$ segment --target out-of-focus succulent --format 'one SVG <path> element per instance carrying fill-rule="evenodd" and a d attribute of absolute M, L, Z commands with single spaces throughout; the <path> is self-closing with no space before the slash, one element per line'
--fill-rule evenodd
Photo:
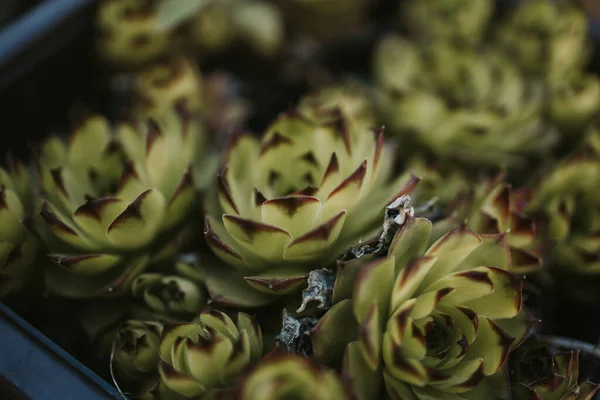
<path fill-rule="evenodd" d="M 218 193 L 221 210 L 209 210 L 206 220 L 206 240 L 215 253 L 224 261 L 235 268 L 237 274 L 255 289 L 270 295 L 286 294 L 299 289 L 312 269 L 331 262 L 352 243 L 375 228 L 383 213 L 384 206 L 400 194 L 408 193 L 416 186 L 417 178 L 405 174 L 389 182 L 392 170 L 392 150 L 384 144 L 383 132 L 350 129 L 345 117 L 338 110 L 323 113 L 317 122 L 299 110 L 281 115 L 267 130 L 261 141 L 245 134 L 235 136 L 225 154 L 225 167 L 219 178 Z M 224 267 L 216 274 L 208 274 L 206 280 L 210 292 L 214 277 L 224 279 Z M 252 304 L 246 299 L 240 303 L 247 307 Z"/>
<path fill-rule="evenodd" d="M 490 0 L 461 0 L 455 1 L 439 0 L 406 1 L 401 9 L 401 17 L 404 23 L 410 30 L 414 38 L 418 40 L 448 43 L 461 46 L 473 46 L 479 44 L 483 38 L 493 13 L 494 2 Z"/>
<path fill-rule="evenodd" d="M 587 41 L 587 19 L 584 13 L 572 2 L 545 0 L 534 0 L 523 2 L 518 2 L 516 8 L 506 21 L 498 26 L 496 34 L 496 41 L 500 48 L 503 48 L 507 55 L 525 71 L 533 74 L 545 76 L 551 84 L 562 80 L 580 72 L 588 58 Z"/>
<path fill-rule="evenodd" d="M 183 57 L 176 57 L 160 61 L 139 72 L 136 76 L 134 85 L 135 105 L 141 115 L 157 115 L 170 111 L 177 105 L 182 105 L 192 113 L 202 113 L 204 101 L 202 79 L 200 72 L 193 60 Z"/>
<path fill-rule="evenodd" d="M 584 75 L 558 83 L 551 88 L 550 99 L 548 106 L 548 116 L 551 121 L 564 132 L 572 135 L 576 135 L 578 140 L 582 132 L 584 132 L 591 121 L 600 115 L 600 82 L 596 76 L 588 75 Z"/>
<path fill-rule="evenodd" d="M 106 360 L 111 359 L 116 379 L 120 382 L 125 381 L 129 383 L 152 384 L 158 379 L 158 367 L 160 359 L 158 351 L 160 338 L 163 331 L 163 324 L 153 321 L 126 320 L 114 330 L 104 334 L 100 341 L 100 346 L 106 354 Z"/>
<path fill-rule="evenodd" d="M 471 185 L 470 178 L 458 169 L 426 162 L 425 160 L 419 157 L 415 157 L 407 164 L 406 168 L 420 178 L 419 184 L 413 193 L 414 197 L 422 201 L 436 200 L 435 204 L 437 208 L 443 209 L 455 199 L 459 193 L 466 191 Z"/>
<path fill-rule="evenodd" d="M 526 207 L 526 211 L 531 214 L 537 214 L 544 223 L 544 230 L 547 252 L 553 266 L 569 274 L 598 274 L 600 270 L 600 157 L 590 151 L 580 150 L 558 165 L 546 175 L 533 191 L 531 198 Z"/>
<path fill-rule="evenodd" d="M 503 173 L 493 178 L 487 178 L 482 180 L 468 191 L 459 193 L 446 210 L 450 217 L 434 224 L 433 237 L 439 237 L 452 228 L 458 226 L 466 221 L 468 227 L 480 234 L 507 234 L 507 240 L 510 249 L 511 261 L 510 271 L 519 275 L 535 273 L 542 265 L 536 237 L 536 226 L 533 218 L 522 213 L 517 207 L 511 193 L 511 186 L 504 181 Z"/>
<path fill-rule="evenodd" d="M 207 303 L 208 297 L 205 289 L 203 276 L 198 266 L 197 256 L 181 256 L 175 263 L 174 271 L 165 273 L 153 272 L 141 274 L 134 279 L 131 286 L 132 296 L 136 301 L 131 314 L 136 318 L 149 318 L 170 323 L 189 320 L 193 315 L 197 315 Z"/>
<path fill-rule="evenodd" d="M 365 24 L 364 19 L 367 14 L 369 4 L 369 0 L 358 0 L 350 2 L 342 0 L 329 0 L 325 1 L 319 0 L 278 0 L 278 2 L 285 13 L 286 17 L 286 23 L 290 26 L 292 31 L 297 35 L 309 37 L 322 42 L 334 41 L 342 39 L 357 32 L 358 29 Z"/>
<path fill-rule="evenodd" d="M 235 41 L 248 46 L 262 56 L 270 57 L 278 53 L 283 42 L 284 34 L 283 18 L 278 8 L 266 1 L 246 0 L 208 0 L 202 7 L 187 23 L 187 31 L 192 44 L 202 53 L 217 53 L 229 49 Z"/>
<path fill-rule="evenodd" d="M 312 362 L 307 358 L 296 355 L 281 353 L 272 353 L 266 357 L 246 376 L 239 382 L 235 398 L 242 400 L 252 400 L 256 399 L 267 400 L 283 400 L 287 399 L 310 400 L 348 400 L 353 399 L 340 379 L 334 372 Z"/>
<path fill-rule="evenodd" d="M 447 46 L 437 45 L 420 51 L 411 44 L 397 37 L 387 37 L 378 47 L 375 57 L 375 73 L 379 88 L 380 106 L 385 119 L 401 140 L 417 146 L 441 160 L 458 160 L 462 163 L 495 166 L 512 166 L 523 162 L 526 157 L 543 153 L 557 140 L 556 133 L 547 128 L 542 120 L 543 96 L 543 86 L 533 81 L 526 81 L 515 67 L 495 53 L 477 54 L 471 51 L 453 49 Z"/>
<path fill-rule="evenodd" d="M 97 45 L 100 57 L 110 65 L 120 68 L 132 69 L 139 68 L 165 54 L 177 46 L 175 33 L 168 29 L 161 27 L 157 18 L 158 0 L 108 0 L 100 3 L 96 18 L 96 26 L 98 34 Z"/>
<path fill-rule="evenodd" d="M 253 318 L 246 314 L 239 312 L 236 324 L 225 314 L 219 311 L 211 310 L 202 313 L 191 322 L 164 328 L 159 347 L 161 361 L 159 369 L 162 380 L 156 390 L 157 398 L 163 400 L 208 397 L 229 386 L 243 370 L 255 363 L 262 356 L 263 348 L 261 329 Z"/>
<path fill-rule="evenodd" d="M 36 160 L 37 179 L 43 192 L 40 214 L 36 221 L 36 231 L 46 245 L 50 257 L 57 266 L 47 269 L 46 278 L 49 290 L 67 297 L 91 297 L 125 291 L 131 281 L 151 260 L 169 255 L 178 249 L 180 239 L 186 234 L 185 223 L 196 201 L 196 191 L 193 183 L 192 166 L 201 152 L 197 145 L 203 141 L 196 122 L 182 108 L 157 121 L 151 119 L 143 123 L 119 123 L 114 134 L 107 120 L 97 115 L 88 117 L 76 127 L 67 143 L 56 137 L 49 138 L 41 145 Z"/>
<path fill-rule="evenodd" d="M 521 279 L 510 272 L 510 254 L 505 235 L 479 235 L 463 226 L 451 231 L 428 248 L 431 222 L 425 219 L 411 217 L 410 209 L 402 208 L 398 214 L 406 218 L 391 242 L 386 256 L 367 263 L 363 258 L 339 264 L 333 298 L 334 306 L 328 311 L 311 333 L 315 357 L 326 365 L 334 366 L 343 358 L 342 370 L 351 380 L 359 399 L 374 399 L 386 392 L 391 398 L 414 399 L 479 399 L 506 398 L 508 386 L 501 369 L 510 351 L 520 343 L 533 324 L 531 316 L 522 305 Z"/>
<path fill-rule="evenodd" d="M 33 266 L 37 253 L 38 244 L 36 240 L 27 230 L 23 224 L 23 219 L 31 213 L 33 207 L 34 197 L 33 184 L 30 173 L 23 164 L 9 157 L 8 169 L 0 168 L 0 299 L 17 293 L 27 288 L 34 274 Z"/>
<path fill-rule="evenodd" d="M 363 131 L 375 128 L 377 119 L 373 93 L 365 86 L 361 83 L 357 81 L 347 81 L 342 84 L 326 87 L 313 93 L 310 93 L 302 98 L 298 107 L 301 113 L 316 121 L 331 119 L 332 112 L 339 111 L 350 125 L 350 128 L 356 131 Z"/>
<path fill-rule="evenodd" d="M 575 351 L 553 354 L 544 345 L 534 342 L 525 344 L 515 351 L 512 357 L 512 383 L 514 400 L 592 400 L 600 388 L 597 384 L 587 381 L 579 384 L 579 351 Z"/>

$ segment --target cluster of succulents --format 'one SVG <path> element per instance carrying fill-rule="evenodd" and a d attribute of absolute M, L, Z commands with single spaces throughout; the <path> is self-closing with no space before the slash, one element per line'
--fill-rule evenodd
<path fill-rule="evenodd" d="M 559 294 L 578 303 L 600 302 L 600 175 L 600 80 L 585 69 L 590 56 L 585 14 L 572 3 L 530 0 L 498 18 L 491 0 L 426 0 L 398 2 L 389 30 L 380 33 L 373 45 L 369 76 L 341 76 L 332 85 L 312 87 L 270 116 L 270 123 L 251 130 L 241 118 L 223 117 L 234 109 L 227 96 L 216 99 L 200 72 L 208 55 L 249 45 L 262 55 L 282 55 L 279 48 L 300 37 L 323 45 L 363 34 L 373 4 L 366 0 L 216 1 L 182 3 L 175 0 L 105 0 L 97 7 L 97 55 L 114 70 L 129 72 L 128 101 L 116 117 L 96 111 L 74 119 L 70 135 L 53 135 L 35 146 L 29 164 L 9 157 L 6 169 L 0 169 L 0 299 L 15 303 L 31 297 L 57 297 L 78 304 L 78 320 L 101 361 L 107 363 L 118 389 L 143 399 L 340 399 L 466 400 L 489 399 L 591 400 L 600 387 L 586 380 L 578 352 L 553 352 L 538 335 L 547 316 L 534 300 Z"/>

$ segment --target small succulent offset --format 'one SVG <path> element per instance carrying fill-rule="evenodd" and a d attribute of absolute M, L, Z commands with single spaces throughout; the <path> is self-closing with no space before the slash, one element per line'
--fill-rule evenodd
<path fill-rule="evenodd" d="M 600 389 L 599 385 L 586 381 L 579 384 L 579 351 L 561 352 L 553 355 L 546 346 L 535 342 L 528 342 L 515 351 L 512 358 L 512 376 L 513 400 L 592 400 Z"/>
<path fill-rule="evenodd" d="M 116 329 L 103 335 L 100 341 L 100 347 L 110 354 L 111 365 L 114 371 L 115 378 L 118 382 L 137 383 L 142 386 L 154 384 L 158 376 L 158 369 L 159 360 L 158 347 L 163 328 L 163 324 L 153 321 L 125 320 Z"/>
<path fill-rule="evenodd" d="M 202 113 L 204 106 L 202 78 L 194 60 L 179 56 L 165 59 L 153 64 L 137 73 L 134 80 L 134 87 L 135 105 L 141 115 L 158 115 L 170 111 L 177 105 L 182 105 L 192 113 Z"/>
<path fill-rule="evenodd" d="M 456 1 L 440 0 L 405 1 L 400 14 L 401 18 L 412 34 L 418 40 L 442 42 L 460 46 L 476 46 L 482 41 L 493 13 L 494 2 L 490 0 L 460 0 Z"/>
<path fill-rule="evenodd" d="M 237 323 L 221 311 L 211 310 L 202 313 L 190 322 L 173 325 L 165 328 L 161 337 L 159 348 L 160 360 L 159 371 L 162 379 L 154 391 L 156 398 L 162 400 L 176 400 L 190 398 L 208 398 L 223 389 L 227 389 L 241 372 L 259 360 L 263 351 L 262 332 L 254 318 L 244 313 L 238 313 Z"/>
<path fill-rule="evenodd" d="M 543 86 L 538 82 L 526 80 L 517 68 L 499 54 L 489 51 L 481 54 L 467 49 L 458 49 L 438 44 L 420 49 L 414 44 L 396 36 L 388 36 L 380 42 L 374 57 L 374 72 L 378 87 L 380 111 L 394 133 L 419 151 L 437 158 L 441 162 L 459 162 L 464 165 L 474 166 L 505 167 L 520 166 L 527 158 L 548 152 L 558 138 L 557 133 L 547 127 L 543 119 Z"/>
<path fill-rule="evenodd" d="M 298 110 L 282 114 L 267 130 L 261 141 L 247 134 L 234 136 L 225 154 L 225 166 L 220 176 L 217 189 L 220 207 L 207 210 L 205 238 L 216 255 L 235 269 L 237 274 L 256 290 L 269 295 L 286 294 L 299 289 L 314 266 L 326 266 L 362 235 L 368 234 L 375 229 L 385 204 L 401 194 L 410 193 L 418 179 L 406 173 L 390 182 L 392 174 L 392 149 L 385 145 L 382 131 L 351 128 L 340 110 L 324 108 L 317 121 Z M 207 275 L 207 287 L 211 288 L 213 275 Z M 224 265 L 219 274 L 223 276 Z"/>
<path fill-rule="evenodd" d="M 396 231 L 385 254 L 340 263 L 333 298 L 334 305 L 311 332 L 315 357 L 324 364 L 340 368 L 351 381 L 359 399 L 373 399 L 385 393 L 393 399 L 464 399 L 503 398 L 507 386 L 501 370 L 509 354 L 524 338 L 535 322 L 522 303 L 522 280 L 508 271 L 510 266 L 510 255 L 505 235 L 479 235 L 462 225 L 428 246 L 432 223 L 425 219 L 411 217 L 409 212 Z"/>
<path fill-rule="evenodd" d="M 34 263 L 37 253 L 38 244 L 36 240 L 27 230 L 22 221 L 33 211 L 34 197 L 33 184 L 30 173 L 25 165 L 9 156 L 7 169 L 0 168 L 0 299 L 20 293 L 25 290 L 35 277 Z"/>
<path fill-rule="evenodd" d="M 96 25 L 98 36 L 96 45 L 101 59 L 111 66 L 122 69 L 134 69 L 139 68 L 171 51 L 175 45 L 176 36 L 175 32 L 161 27 L 157 16 L 158 0 L 108 0 L 100 3 L 96 18 Z"/>
<path fill-rule="evenodd" d="M 271 353 L 259 362 L 259 364 L 238 383 L 236 391 L 236 399 L 245 400 L 284 400 L 288 399 L 307 400 L 350 400 L 354 398 L 338 375 L 324 367 L 313 363 L 310 359 L 296 355 L 281 353 Z"/>
<path fill-rule="evenodd" d="M 94 297 L 122 292 L 150 262 L 172 255 L 181 246 L 188 231 L 185 220 L 197 200 L 193 179 L 192 165 L 196 162 L 201 151 L 202 138 L 192 117 L 181 108 L 161 119 L 117 124 L 115 133 L 107 120 L 99 115 L 88 116 L 75 128 L 68 143 L 56 137 L 49 138 L 41 145 L 36 161 L 37 179 L 42 191 L 42 199 L 39 216 L 35 221 L 35 230 L 46 246 L 50 257 L 57 267 L 47 269 L 47 284 L 50 291 L 63 296 L 77 298 Z"/>

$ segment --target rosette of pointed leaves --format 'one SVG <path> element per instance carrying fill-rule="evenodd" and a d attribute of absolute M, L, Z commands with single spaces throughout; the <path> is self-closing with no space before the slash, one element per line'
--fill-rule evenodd
<path fill-rule="evenodd" d="M 583 150 L 578 150 L 546 175 L 533 191 L 525 210 L 531 214 L 537 214 L 544 225 L 543 230 L 548 254 L 554 267 L 558 268 L 564 272 L 582 274 L 598 274 L 600 270 L 600 157 L 591 151 Z"/>
<path fill-rule="evenodd" d="M 165 328 L 159 345 L 160 363 L 159 370 L 162 380 L 157 389 L 158 398 L 163 400 L 208 397 L 231 384 L 242 371 L 257 361 L 262 355 L 263 347 L 261 330 L 255 320 L 247 314 L 239 313 L 235 324 L 226 314 L 212 309 L 202 313 L 191 322 Z"/>
<path fill-rule="evenodd" d="M 166 53 L 175 46 L 175 37 L 173 32 L 160 26 L 157 15 L 158 0 L 108 0 L 102 2 L 99 6 L 96 17 L 97 41 L 97 46 L 100 57 L 107 63 L 119 68 L 133 69 L 141 67 Z"/>
<path fill-rule="evenodd" d="M 272 56 L 280 50 L 284 37 L 283 18 L 278 8 L 269 2 L 252 0 L 207 0 L 187 24 L 187 31 L 192 44 L 200 51 L 204 53 L 218 53 L 229 49 L 235 41 L 243 43 L 262 56 Z"/>
<path fill-rule="evenodd" d="M 138 124 L 120 123 L 114 135 L 107 120 L 99 115 L 90 116 L 75 128 L 68 143 L 56 137 L 49 138 L 40 147 L 36 162 L 37 178 L 44 195 L 35 229 L 47 247 L 50 258 L 55 262 L 57 268 L 48 268 L 46 279 L 50 290 L 67 297 L 92 297 L 125 290 L 133 278 L 140 273 L 152 258 L 165 257 L 176 250 L 186 230 L 181 228 L 195 203 L 196 197 L 190 165 L 194 159 L 199 133 L 185 112 L 171 114 L 159 122 L 152 120 Z"/>
<path fill-rule="evenodd" d="M 520 164 L 526 157 L 545 152 L 556 141 L 556 134 L 545 126 L 542 118 L 543 94 L 542 85 L 532 81 L 526 81 L 517 69 L 505 59 L 494 53 L 478 54 L 468 50 L 459 50 L 439 45 L 419 51 L 411 44 L 399 38 L 389 37 L 380 44 L 375 57 L 375 72 L 379 87 L 381 111 L 390 126 L 403 142 L 415 145 L 442 160 L 457 160 L 469 164 L 496 166 Z"/>
<path fill-rule="evenodd" d="M 510 249 L 511 261 L 510 271 L 520 275 L 533 273 L 539 270 L 542 265 L 536 237 L 536 226 L 533 218 L 524 214 L 518 207 L 512 196 L 511 186 L 504 179 L 503 173 L 493 178 L 485 178 L 469 190 L 459 193 L 446 209 L 449 217 L 434 224 L 434 237 L 439 237 L 452 228 L 460 225 L 465 221 L 470 229 L 482 234 L 498 234 L 507 233 L 507 240 Z"/>
<path fill-rule="evenodd" d="M 192 316 L 200 313 L 207 302 L 208 298 L 204 284 L 204 278 L 199 266 L 197 257 L 193 255 L 182 255 L 175 262 L 171 276 L 165 271 L 160 273 L 156 272 L 144 273 L 136 277 L 133 281 L 131 287 L 132 296 L 136 301 L 133 306 L 132 313 L 136 318 L 153 319 L 163 322 L 172 323 L 189 320 Z"/>
<path fill-rule="evenodd" d="M 159 343 L 163 330 L 163 324 L 153 321 L 126 320 L 113 331 L 101 337 L 101 346 L 109 356 L 112 352 L 112 365 L 118 380 L 122 380 L 133 383 L 154 383 L 158 376 L 159 355 L 158 351 Z"/>
<path fill-rule="evenodd" d="M 549 81 L 551 85 L 581 71 L 588 57 L 587 40 L 587 19 L 585 15 L 574 2 L 570 2 L 546 0 L 532 0 L 534 1 L 519 2 L 507 20 L 498 26 L 495 39 L 500 48 L 527 73 L 545 76 Z"/>
<path fill-rule="evenodd" d="M 406 174 L 389 183 L 392 170 L 392 150 L 384 145 L 383 131 L 376 133 L 370 130 L 353 131 L 339 112 L 333 112 L 328 120 L 321 118 L 317 123 L 297 111 L 282 114 L 267 130 L 261 141 L 246 134 L 238 135 L 233 139 L 225 155 L 226 164 L 217 184 L 221 210 L 208 210 L 205 230 L 206 240 L 216 255 L 236 269 L 238 275 L 255 289 L 269 295 L 287 294 L 300 288 L 315 265 L 324 265 L 332 261 L 363 234 L 369 234 L 381 220 L 383 207 L 400 194 L 410 193 L 418 179 Z M 222 267 L 218 274 L 207 275 L 207 285 L 210 292 L 213 278 L 223 278 L 225 271 Z M 247 307 L 253 305 L 248 298 L 235 303 Z"/>
<path fill-rule="evenodd" d="M 248 375 L 244 377 L 238 385 L 236 397 L 241 400 L 251 400 L 255 399 L 268 400 L 282 400 L 294 398 L 300 400 L 348 400 L 352 398 L 347 391 L 341 380 L 334 372 L 312 362 L 308 359 L 297 355 L 281 353 L 271 353 L 261 361 Z"/>
<path fill-rule="evenodd" d="M 335 41 L 356 33 L 364 23 L 364 18 L 367 14 L 368 0 L 357 0 L 352 2 L 348 2 L 343 0 L 330 0 L 326 1 L 318 0 L 293 0 L 279 2 L 287 17 L 286 24 L 290 26 L 293 32 L 297 35 L 310 37 L 321 42 Z"/>
<path fill-rule="evenodd" d="M 561 129 L 564 133 L 577 135 L 577 139 L 583 133 L 591 121 L 600 115 L 600 82 L 596 76 L 590 75 L 579 75 L 574 78 L 569 80 L 563 80 L 552 86 L 550 94 L 550 101 L 548 105 L 548 115 L 551 122 Z"/>
<path fill-rule="evenodd" d="M 531 316 L 522 305 L 522 280 L 508 271 L 510 264 L 510 254 L 505 235 L 479 235 L 463 226 L 451 231 L 428 248 L 431 222 L 420 218 L 409 218 L 394 237 L 387 256 L 367 262 L 361 259 L 339 265 L 333 296 L 334 305 L 324 316 L 311 333 L 315 357 L 326 365 L 334 366 L 343 358 L 342 371 L 350 379 L 359 399 L 376 399 L 385 393 L 393 399 L 467 399 L 504 398 L 507 386 L 501 369 L 510 351 L 519 344 L 532 326 Z"/>
<path fill-rule="evenodd" d="M 519 348 L 512 357 L 513 370 L 512 383 L 514 400 L 592 400 L 600 388 L 597 384 L 587 381 L 579 384 L 579 352 L 569 352 L 553 354 L 543 345 L 536 343 L 527 343 Z"/>
<path fill-rule="evenodd" d="M 450 43 L 461 46 L 474 46 L 480 43 L 485 33 L 493 13 L 494 2 L 490 0 L 460 0 L 456 1 L 440 0 L 423 0 L 419 1 L 406 2 L 401 9 L 401 17 L 404 23 L 410 30 L 412 35 L 419 40 Z"/>
<path fill-rule="evenodd" d="M 135 299 L 140 301 L 152 312 L 161 315 L 183 318 L 188 315 L 198 314 L 206 303 L 206 293 L 203 288 L 196 283 L 188 279 L 175 275 L 171 276 L 158 273 L 145 273 L 136 277 L 132 283 L 132 293 Z"/>
<path fill-rule="evenodd" d="M 135 77 L 134 90 L 136 101 L 136 106 L 142 115 L 155 115 L 170 111 L 177 105 L 182 105 L 192 113 L 201 113 L 203 109 L 203 90 L 201 74 L 194 61 L 184 57 L 175 57 L 158 62 L 139 72 Z"/>
<path fill-rule="evenodd" d="M 33 185 L 30 173 L 23 164 L 9 157 L 7 169 L 0 168 L 0 299 L 24 290 L 33 278 L 33 265 L 36 257 L 38 245 L 36 240 L 27 230 L 23 224 L 23 219 L 31 213 L 33 205 Z"/>

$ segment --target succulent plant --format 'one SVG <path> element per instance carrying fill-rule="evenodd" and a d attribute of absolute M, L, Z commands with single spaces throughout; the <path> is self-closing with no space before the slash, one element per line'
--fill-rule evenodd
<path fill-rule="evenodd" d="M 282 16 L 278 8 L 269 2 L 252 0 L 207 0 L 199 10 L 186 24 L 186 31 L 193 46 L 201 53 L 219 53 L 229 49 L 235 43 L 241 43 L 253 50 L 259 55 L 269 57 L 277 54 L 282 47 L 284 36 L 284 28 Z"/>
<path fill-rule="evenodd" d="M 428 247 L 432 223 L 425 219 L 411 217 L 411 209 L 401 209 L 398 215 L 406 216 L 390 243 L 387 253 L 378 257 L 369 256 L 340 263 L 333 296 L 334 305 L 321 319 L 311 333 L 315 357 L 324 364 L 340 367 L 339 360 L 343 360 L 342 371 L 350 379 L 359 399 L 373 399 L 385 393 L 391 398 L 414 399 L 465 399 L 504 398 L 508 387 L 501 369 L 510 351 L 520 343 L 534 323 L 531 316 L 522 304 L 521 279 L 510 272 L 510 255 L 505 235 L 479 235 L 464 226 L 458 227 Z"/>
<path fill-rule="evenodd" d="M 286 23 L 295 35 L 309 37 L 320 42 L 333 42 L 344 38 L 357 32 L 364 23 L 364 18 L 367 13 L 369 4 L 369 0 L 357 0 L 350 3 L 343 0 L 330 0 L 326 1 L 316 0 L 293 0 L 291 1 L 278 1 L 286 16 Z"/>
<path fill-rule="evenodd" d="M 588 57 L 587 40 L 587 18 L 574 2 L 567 1 L 534 0 L 518 3 L 512 13 L 506 21 L 498 26 L 496 33 L 496 42 L 499 47 L 504 49 L 507 55 L 525 71 L 529 73 L 546 77 L 549 83 L 559 82 L 581 71 Z"/>
<path fill-rule="evenodd" d="M 9 156 L 7 169 L 0 168 L 0 299 L 19 293 L 26 289 L 34 277 L 34 263 L 37 253 L 38 244 L 36 240 L 27 230 L 23 224 L 23 220 L 32 212 L 34 200 L 33 184 L 30 173 L 22 163 Z"/>
<path fill-rule="evenodd" d="M 334 372 L 316 364 L 307 358 L 296 355 L 281 353 L 271 353 L 260 361 L 258 365 L 239 382 L 235 398 L 242 400 L 262 399 L 267 400 L 281 400 L 293 398 L 300 400 L 348 400 L 352 399 L 341 379 Z"/>
<path fill-rule="evenodd" d="M 169 52 L 176 47 L 176 33 L 160 26 L 157 14 L 158 10 L 158 0 L 109 0 L 101 2 L 96 16 L 97 46 L 100 57 L 107 63 L 117 68 L 132 69 L 137 69 Z"/>
<path fill-rule="evenodd" d="M 406 168 L 420 178 L 419 184 L 413 193 L 414 197 L 425 201 L 436 200 L 436 205 L 440 208 L 444 208 L 450 204 L 459 194 L 466 191 L 472 186 L 471 182 L 471 178 L 458 168 L 453 168 L 446 165 L 429 162 L 420 157 L 413 157 L 407 164 Z"/>
<path fill-rule="evenodd" d="M 104 334 L 100 341 L 100 346 L 108 355 L 106 359 L 110 358 L 116 379 L 120 381 L 125 381 L 130 383 L 151 384 L 158 378 L 158 367 L 160 359 L 158 351 L 160 338 L 163 331 L 163 324 L 153 321 L 125 320 L 116 329 Z"/>
<path fill-rule="evenodd" d="M 192 113 L 202 113 L 204 104 L 202 78 L 199 70 L 193 60 L 181 56 L 162 60 L 153 64 L 136 74 L 134 85 L 135 105 L 141 115 L 158 115 L 170 111 L 177 105 L 182 105 Z"/>
<path fill-rule="evenodd" d="M 419 40 L 451 43 L 455 45 L 470 46 L 478 45 L 482 40 L 493 13 L 494 2 L 490 0 L 460 0 L 456 1 L 440 0 L 424 0 L 420 1 L 405 2 L 400 11 L 402 20 L 415 38 Z"/>
<path fill-rule="evenodd" d="M 553 266 L 568 274 L 598 274 L 600 270 L 600 157 L 589 150 L 580 149 L 552 169 L 531 192 L 525 210 L 530 214 L 537 214 L 544 225 L 544 231 L 547 253 Z"/>
<path fill-rule="evenodd" d="M 168 256 L 178 249 L 188 230 L 182 228 L 196 201 L 192 165 L 200 152 L 198 146 L 202 139 L 196 123 L 182 108 L 159 120 L 149 120 L 144 123 L 120 123 L 117 127 L 118 134 L 114 134 L 108 121 L 99 115 L 93 115 L 83 120 L 74 130 L 67 144 L 57 137 L 48 138 L 40 147 L 36 160 L 37 178 L 43 193 L 39 216 L 35 225 L 37 233 L 47 247 L 47 252 L 57 266 L 47 269 L 46 278 L 49 290 L 63 296 L 79 298 L 121 293 L 150 261 Z M 169 154 L 179 154 L 170 158 Z"/>
<path fill-rule="evenodd" d="M 561 352 L 553 355 L 546 346 L 535 342 L 528 342 L 515 351 L 512 358 L 512 374 L 513 400 L 592 400 L 600 388 L 598 385 L 588 381 L 579 383 L 579 351 Z"/>
<path fill-rule="evenodd" d="M 324 266 L 332 261 L 361 236 L 375 229 L 385 204 L 400 194 L 410 193 L 418 179 L 405 174 L 389 182 L 392 170 L 392 150 L 385 145 L 382 131 L 360 130 L 349 129 L 349 125 L 339 110 L 331 110 L 316 121 L 296 110 L 281 115 L 267 130 L 261 141 L 243 133 L 234 137 L 225 154 L 225 165 L 218 184 L 219 207 L 207 211 L 205 234 L 207 242 L 217 256 L 234 268 L 239 280 L 243 286 L 245 281 L 254 289 L 268 295 L 286 294 L 299 289 L 315 265 Z M 206 280 L 209 291 L 215 291 L 216 279 L 226 280 L 231 286 L 233 278 L 226 274 L 224 265 L 217 273 L 207 274 Z M 234 304 L 252 307 L 253 301 L 247 298 Z M 266 303 L 265 296 L 255 299 L 257 303 Z"/>
<path fill-rule="evenodd" d="M 553 86 L 550 93 L 550 100 L 548 106 L 548 116 L 552 123 L 558 127 L 564 132 L 575 136 L 579 139 L 590 123 L 593 120 L 600 115 L 600 81 L 597 76 L 589 75 L 581 75 L 569 80 L 565 80 L 558 83 Z"/>
<path fill-rule="evenodd" d="M 159 350 L 161 361 L 159 369 L 162 380 L 156 390 L 157 398 L 163 400 L 210 397 L 231 385 L 236 378 L 242 371 L 258 361 L 263 352 L 262 332 L 255 320 L 247 314 L 239 313 L 235 324 L 226 314 L 212 309 L 202 313 L 190 322 L 170 326 L 164 330 L 160 341 Z"/>
<path fill-rule="evenodd" d="M 519 275 L 530 274 L 539 270 L 543 264 L 540 255 L 541 251 L 538 247 L 539 243 L 536 239 L 536 225 L 534 219 L 521 211 L 513 198 L 511 187 L 504 179 L 503 173 L 493 178 L 484 178 L 469 190 L 459 193 L 447 209 L 449 217 L 434 224 L 433 237 L 438 238 L 444 233 L 466 221 L 467 227 L 481 234 L 501 234 L 506 233 L 510 251 L 511 262 L 510 271 Z"/>
<path fill-rule="evenodd" d="M 517 69 L 501 56 L 492 52 L 481 54 L 468 50 L 460 50 L 439 44 L 420 51 L 412 44 L 397 37 L 386 37 L 375 52 L 374 69 L 379 90 L 381 112 L 391 128 L 403 142 L 416 145 L 418 150 L 428 153 L 441 161 L 458 161 L 462 164 L 488 166 L 513 166 L 521 164 L 526 158 L 544 153 L 557 141 L 557 134 L 545 125 L 542 117 L 543 105 L 543 86 L 537 82 L 525 80 Z"/>

